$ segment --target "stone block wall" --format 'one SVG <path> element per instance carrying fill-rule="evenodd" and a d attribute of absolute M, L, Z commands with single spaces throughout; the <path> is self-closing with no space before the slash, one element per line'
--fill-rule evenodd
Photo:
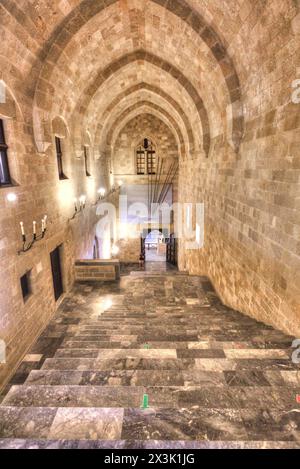
<path fill-rule="evenodd" d="M 85 175 L 83 155 L 83 146 L 80 158 L 73 156 L 73 140 L 68 131 L 63 138 L 63 155 L 67 179 L 59 181 L 53 131 L 51 144 L 44 154 L 38 153 L 33 137 L 33 131 L 30 115 L 32 111 L 28 97 L 25 93 L 19 100 L 14 99 L 14 109 L 20 110 L 14 114 L 8 114 L 6 105 L 0 103 L 0 117 L 4 120 L 5 134 L 8 146 L 8 158 L 15 186 L 0 188 L 0 283 L 3 287 L 0 292 L 0 338 L 6 343 L 6 363 L 0 365 L 0 387 L 3 386 L 29 348 L 39 335 L 54 314 L 60 302 L 54 299 L 50 254 L 56 247 L 60 248 L 64 294 L 68 292 L 72 286 L 75 278 L 74 267 L 75 260 L 79 258 L 92 258 L 96 223 L 98 219 L 94 205 L 97 197 L 97 190 L 108 178 L 105 161 L 94 159 L 91 147 L 91 178 Z M 41 229 L 41 220 L 47 213 L 48 219 L 47 231 L 43 240 L 36 243 L 29 252 L 17 254 L 22 247 L 20 222 L 23 221 L 28 242 L 32 237 L 33 221 L 37 221 L 38 233 Z M 84 193 L 87 197 L 85 210 L 71 221 L 74 211 L 74 197 L 79 198 Z M 26 272 L 30 272 L 30 286 L 31 294 L 23 301 L 20 279 Z M 18 199 L 11 203 L 6 197 L 13 192 Z M 7 87 L 8 97 L 10 92 Z"/>
<path fill-rule="evenodd" d="M 139 261 L 140 254 L 141 250 L 141 242 L 140 238 L 135 238 L 137 239 L 133 239 L 119 240 L 117 244 L 120 250 L 121 251 L 118 253 L 118 257 L 122 263 L 135 263 Z"/>
<path fill-rule="evenodd" d="M 203 248 L 198 250 L 186 250 L 186 239 L 181 240 L 179 244 L 179 268 L 194 274 L 207 275 L 225 304 L 248 315 L 293 335 L 300 336 L 300 285 L 299 216 L 298 201 L 300 168 L 299 163 L 299 148 L 295 143 L 299 130 L 294 129 L 294 136 L 281 134 L 243 144 L 239 158 L 230 155 L 231 161 L 222 163 L 222 152 L 216 152 L 208 162 L 194 161 L 187 162 L 182 168 L 179 186 L 181 201 L 190 202 L 205 202 L 205 243 Z M 218 170 L 214 167 L 218 159 Z M 290 137 L 293 143 L 288 143 Z M 198 175 L 196 180 L 194 174 Z"/>

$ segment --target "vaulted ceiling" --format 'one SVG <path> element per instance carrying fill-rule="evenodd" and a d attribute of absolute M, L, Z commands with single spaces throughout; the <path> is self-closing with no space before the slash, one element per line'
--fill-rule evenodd
<path fill-rule="evenodd" d="M 281 21 L 284 27 L 297 8 L 297 0 L 242 0 L 29 0 L 21 2 L 16 0 L 2 0 L 0 8 L 1 22 L 4 26 L 0 40 L 9 46 L 3 58 L 3 77 L 21 97 L 34 105 L 33 118 L 37 148 L 43 152 L 50 142 L 49 123 L 57 116 L 62 116 L 79 142 L 84 132 L 89 131 L 93 142 L 103 150 L 111 143 L 115 128 L 126 122 L 129 116 L 147 109 L 164 119 L 175 134 L 184 154 L 199 153 L 208 156 L 214 139 L 221 135 L 226 136 L 226 141 L 234 151 L 238 152 L 244 130 L 246 113 L 256 113 L 247 102 L 247 93 L 251 86 L 254 74 L 261 73 L 261 86 L 267 86 L 265 70 L 271 67 L 267 52 L 270 42 L 280 41 L 280 33 L 274 36 L 272 25 Z"/>

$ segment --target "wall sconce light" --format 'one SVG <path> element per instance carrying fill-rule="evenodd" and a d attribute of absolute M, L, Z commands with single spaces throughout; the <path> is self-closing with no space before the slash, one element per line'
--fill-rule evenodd
<path fill-rule="evenodd" d="M 99 196 L 102 198 L 104 197 L 106 193 L 106 189 L 104 188 L 100 188 L 98 191 Z"/>
<path fill-rule="evenodd" d="M 121 187 L 123 186 L 123 181 L 121 180 L 118 181 L 118 186 Z"/>
<path fill-rule="evenodd" d="M 15 193 L 8 193 L 6 197 L 7 199 L 7 201 L 11 202 L 15 202 L 17 199 L 17 197 Z"/>
<path fill-rule="evenodd" d="M 81 206 L 84 210 L 86 203 L 86 196 L 82 195 L 79 200 L 80 208 Z"/>
<path fill-rule="evenodd" d="M 103 304 L 103 310 L 105 311 L 111 308 L 113 304 L 113 301 L 110 299 L 106 299 Z"/>
<path fill-rule="evenodd" d="M 117 189 L 114 185 L 109 192 L 106 192 L 106 189 L 102 188 L 101 188 L 97 191 L 99 195 L 98 199 L 96 201 L 93 205 L 94 206 L 96 206 L 99 202 L 108 198 L 109 196 L 117 191 L 119 191 L 124 182 L 120 181 L 119 181 Z"/>
<path fill-rule="evenodd" d="M 97 192 L 98 193 L 98 197 L 96 201 L 93 205 L 94 206 L 96 206 L 99 202 L 105 198 L 106 194 L 106 189 L 102 187 L 103 188 L 99 188 Z"/>
<path fill-rule="evenodd" d="M 70 220 L 74 220 L 78 214 L 82 212 L 85 209 L 86 205 L 86 196 L 84 195 L 82 195 L 79 199 L 75 198 L 74 200 L 74 204 L 75 210 L 73 215 L 70 219 Z"/>
<path fill-rule="evenodd" d="M 23 247 L 22 248 L 18 253 L 19 255 L 26 252 L 30 250 L 36 242 L 44 238 L 47 228 L 47 215 L 45 215 L 41 222 L 41 233 L 37 235 L 37 222 L 33 220 L 33 232 L 32 239 L 27 243 L 26 244 L 27 238 L 25 233 L 24 224 L 22 220 L 20 223 L 21 231 L 23 243 Z"/>

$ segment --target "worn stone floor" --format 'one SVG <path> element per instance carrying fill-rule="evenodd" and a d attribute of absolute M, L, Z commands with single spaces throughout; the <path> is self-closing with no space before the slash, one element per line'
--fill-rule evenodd
<path fill-rule="evenodd" d="M 0 448 L 300 448 L 300 404 L 296 402 L 300 390 L 300 366 L 293 363 L 291 358 L 293 337 L 288 336 L 222 305 L 208 280 L 203 277 L 189 276 L 155 263 L 147 266 L 145 272 L 136 271 L 124 274 L 119 283 L 95 284 L 76 284 L 71 294 L 67 295 L 56 315 L 24 360 L 4 393 L 0 411 Z M 148 398 L 149 408 L 143 408 L 146 394 Z"/>

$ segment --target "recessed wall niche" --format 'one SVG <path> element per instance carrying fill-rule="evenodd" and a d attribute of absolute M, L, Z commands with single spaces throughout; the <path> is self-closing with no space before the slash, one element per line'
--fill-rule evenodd
<path fill-rule="evenodd" d="M 25 302 L 26 302 L 31 295 L 32 294 L 31 283 L 31 271 L 27 271 L 26 273 L 21 276 L 20 280 L 21 290 L 24 303 Z"/>

